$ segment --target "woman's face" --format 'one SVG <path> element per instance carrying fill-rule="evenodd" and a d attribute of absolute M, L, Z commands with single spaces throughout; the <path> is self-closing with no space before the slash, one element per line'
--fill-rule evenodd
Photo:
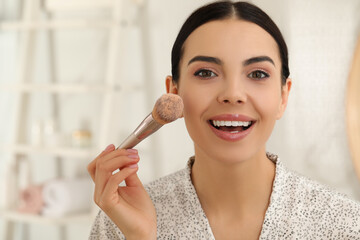
<path fill-rule="evenodd" d="M 195 30 L 184 43 L 184 52 L 180 64 L 180 77 L 178 85 L 172 84 L 171 77 L 167 78 L 168 91 L 179 94 L 184 102 L 184 117 L 187 129 L 194 142 L 196 155 L 200 155 L 229 162 L 239 161 L 248 159 L 265 152 L 265 144 L 273 129 L 276 120 L 280 118 L 284 112 L 291 84 L 290 79 L 285 86 L 281 87 L 281 63 L 277 44 L 270 34 L 256 24 L 236 19 L 207 22 Z"/>

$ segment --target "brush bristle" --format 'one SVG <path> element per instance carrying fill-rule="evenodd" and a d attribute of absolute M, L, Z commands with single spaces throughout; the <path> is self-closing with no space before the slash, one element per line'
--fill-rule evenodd
<path fill-rule="evenodd" d="M 179 95 L 168 93 L 170 94 L 165 94 L 160 97 L 156 102 L 154 108 L 152 112 L 153 117 L 158 123 L 162 124 L 166 124 L 171 122 L 181 117 L 182 117 L 183 111 L 183 102 L 180 96 Z"/>

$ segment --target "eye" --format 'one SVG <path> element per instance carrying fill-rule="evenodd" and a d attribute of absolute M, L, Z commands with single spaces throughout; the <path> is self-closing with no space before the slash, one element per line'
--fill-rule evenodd
<path fill-rule="evenodd" d="M 215 77 L 218 75 L 216 74 L 212 71 L 207 69 L 201 69 L 197 71 L 194 74 L 194 76 L 198 76 L 198 77 L 206 79 L 210 78 Z"/>
<path fill-rule="evenodd" d="M 261 79 L 268 78 L 269 76 L 269 74 L 265 72 L 260 70 L 258 70 L 251 72 L 248 76 L 249 78 L 261 80 Z"/>

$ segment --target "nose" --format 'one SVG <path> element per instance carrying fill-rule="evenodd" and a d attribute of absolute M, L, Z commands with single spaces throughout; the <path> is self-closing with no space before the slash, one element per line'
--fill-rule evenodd
<path fill-rule="evenodd" d="M 220 92 L 218 96 L 218 102 L 221 103 L 234 104 L 238 104 L 246 102 L 247 98 L 245 87 L 242 83 L 241 85 L 241 81 L 238 77 L 237 79 L 231 79 L 227 81 L 225 79 L 223 88 Z"/>

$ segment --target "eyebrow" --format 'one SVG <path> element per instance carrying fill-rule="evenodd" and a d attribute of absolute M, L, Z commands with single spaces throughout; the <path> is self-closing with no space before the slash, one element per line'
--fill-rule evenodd
<path fill-rule="evenodd" d="M 207 56 L 195 56 L 195 57 L 191 59 L 188 63 L 188 65 L 189 65 L 194 62 L 198 61 L 214 63 L 219 65 L 223 65 L 223 63 L 219 58 Z"/>
<path fill-rule="evenodd" d="M 207 56 L 195 56 L 195 57 L 191 59 L 188 63 L 189 66 L 192 63 L 197 61 L 214 63 L 219 65 L 223 65 L 223 63 L 219 58 Z M 243 66 L 247 66 L 252 64 L 260 62 L 267 61 L 274 65 L 275 67 L 275 64 L 273 60 L 270 57 L 266 56 L 256 56 L 258 57 L 253 57 L 243 61 Z"/>
<path fill-rule="evenodd" d="M 243 66 L 247 66 L 252 64 L 255 63 L 266 61 L 267 61 L 274 65 L 275 67 L 275 63 L 274 62 L 270 57 L 266 56 L 259 56 L 255 57 L 248 59 L 243 62 Z"/>

